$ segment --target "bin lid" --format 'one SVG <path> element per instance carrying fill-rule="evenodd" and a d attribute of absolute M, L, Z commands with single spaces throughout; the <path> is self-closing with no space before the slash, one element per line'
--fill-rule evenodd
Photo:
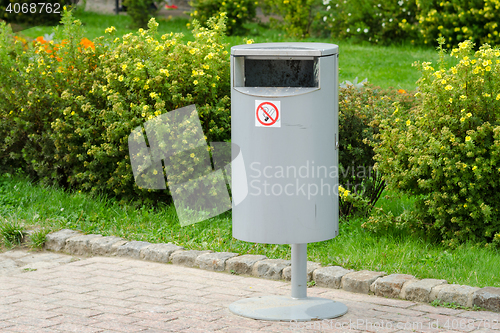
<path fill-rule="evenodd" d="M 249 44 L 233 46 L 231 49 L 231 55 L 236 56 L 312 56 L 328 56 L 338 54 L 338 45 L 326 43 L 288 42 L 284 43 L 263 43 Z"/>

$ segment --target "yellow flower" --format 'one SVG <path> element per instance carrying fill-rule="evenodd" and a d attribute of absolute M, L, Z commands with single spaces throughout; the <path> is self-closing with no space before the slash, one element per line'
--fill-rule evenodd
<path fill-rule="evenodd" d="M 196 70 L 192 70 L 192 76 L 194 76 L 198 75 L 198 72 Z"/>
<path fill-rule="evenodd" d="M 123 64 L 122 66 L 122 70 L 125 70 L 127 68 L 127 64 Z"/>
<path fill-rule="evenodd" d="M 198 83 L 197 79 L 196 81 L 195 79 L 193 82 L 194 85 L 197 85 Z"/>
<path fill-rule="evenodd" d="M 189 156 L 192 158 L 196 157 L 195 156 L 195 154 L 193 153 Z"/>
<path fill-rule="evenodd" d="M 71 115 L 74 115 L 76 113 L 73 111 L 72 110 Z"/>
<path fill-rule="evenodd" d="M 445 88 L 445 90 L 449 90 L 448 91 L 453 89 L 454 88 L 450 85 L 447 85 Z"/>
<path fill-rule="evenodd" d="M 214 87 L 215 89 L 216 85 L 215 83 L 214 83 L 212 83 L 212 87 Z"/>
<path fill-rule="evenodd" d="M 149 89 L 149 85 L 147 84 L 143 86 L 145 87 L 142 89 L 147 90 Z"/>
<path fill-rule="evenodd" d="M 250 40 L 247 40 L 246 44 L 250 44 L 254 43 L 253 39 L 248 39 Z"/>
<path fill-rule="evenodd" d="M 123 75 L 120 75 L 118 79 L 121 83 L 122 82 L 124 78 Z"/>
<path fill-rule="evenodd" d="M 144 105 L 143 108 L 144 111 L 147 111 L 149 107 L 148 105 Z"/>
<path fill-rule="evenodd" d="M 471 64 L 475 64 L 476 62 L 476 60 L 471 60 Z"/>
<path fill-rule="evenodd" d="M 483 96 L 486 97 L 490 97 L 492 96 L 488 93 L 483 93 Z"/>
<path fill-rule="evenodd" d="M 189 52 L 193 55 L 197 52 L 196 51 L 195 49 L 191 49 Z"/>
<path fill-rule="evenodd" d="M 465 141 L 466 142 L 470 141 L 471 139 L 471 137 L 470 136 L 466 136 Z"/>
<path fill-rule="evenodd" d="M 461 120 L 459 121 L 464 122 L 465 120 L 465 118 L 463 117 L 459 119 Z"/>
<path fill-rule="evenodd" d="M 203 65 L 203 68 L 207 70 L 209 69 L 209 65 Z"/>
<path fill-rule="evenodd" d="M 496 100 L 500 100 L 500 93 L 499 93 L 496 98 Z"/>
<path fill-rule="evenodd" d="M 463 207 L 466 208 L 467 206 L 467 204 L 464 204 Z"/>
<path fill-rule="evenodd" d="M 445 85 L 447 81 L 444 79 L 440 82 L 444 85 L 444 83 Z"/>
<path fill-rule="evenodd" d="M 398 122 L 399 120 L 399 118 L 397 118 L 396 117 L 395 122 Z"/>
<path fill-rule="evenodd" d="M 109 27 L 111 28 L 106 28 L 105 31 L 105 33 L 113 33 L 111 32 L 116 31 L 116 28 L 113 26 Z"/>
<path fill-rule="evenodd" d="M 406 123 L 407 127 L 408 126 L 412 123 L 411 122 L 409 119 Z"/>
<path fill-rule="evenodd" d="M 150 95 L 151 98 L 154 98 L 158 96 L 155 92 L 151 92 Z"/>
<path fill-rule="evenodd" d="M 466 114 L 466 115 L 469 119 L 472 115 L 470 112 Z"/>
<path fill-rule="evenodd" d="M 453 99 L 451 98 L 449 98 L 449 103 L 452 103 L 453 101 Z"/>
<path fill-rule="evenodd" d="M 488 66 L 484 69 L 487 71 L 491 71 L 491 66 Z"/>
<path fill-rule="evenodd" d="M 217 74 L 216 79 L 217 80 L 221 79 L 220 78 Z"/>
<path fill-rule="evenodd" d="M 468 98 L 464 95 L 461 95 L 460 98 L 461 100 L 465 100 Z"/>
<path fill-rule="evenodd" d="M 454 66 L 452 69 L 452 73 L 455 74 L 457 74 L 457 70 Z"/>
<path fill-rule="evenodd" d="M 477 166 L 474 166 L 472 169 L 473 171 L 477 169 Z"/>

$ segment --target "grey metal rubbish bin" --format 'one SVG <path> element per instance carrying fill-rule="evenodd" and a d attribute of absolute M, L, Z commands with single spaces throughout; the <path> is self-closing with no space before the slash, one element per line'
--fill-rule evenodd
<path fill-rule="evenodd" d="M 338 139 L 338 46 L 333 44 L 315 43 L 267 43 L 235 46 L 231 48 L 231 119 L 232 141 L 241 148 L 248 182 L 248 196 L 240 203 L 233 207 L 233 237 L 244 241 L 277 244 L 307 243 L 328 240 L 338 235 L 338 151 L 335 146 Z M 233 165 L 233 172 L 238 172 Z"/>
<path fill-rule="evenodd" d="M 233 237 L 244 241 L 274 244 L 292 244 L 291 283 L 292 297 L 274 296 L 242 299 L 231 304 L 229 308 L 233 313 L 255 319 L 304 321 L 337 317 L 347 312 L 347 306 L 332 300 L 307 296 L 307 243 L 329 240 L 338 234 L 338 45 L 319 43 L 266 43 L 234 46 L 231 51 L 231 142 L 240 147 L 240 152 L 233 151 L 233 160 L 241 152 L 242 161 L 232 164 L 232 227 Z"/>

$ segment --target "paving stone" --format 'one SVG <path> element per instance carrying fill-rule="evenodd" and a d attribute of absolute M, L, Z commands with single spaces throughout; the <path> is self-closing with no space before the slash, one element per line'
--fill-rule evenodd
<path fill-rule="evenodd" d="M 500 288 L 494 287 L 486 287 L 475 291 L 473 295 L 473 304 L 480 307 L 496 312 L 500 312 Z"/>
<path fill-rule="evenodd" d="M 370 287 L 373 282 L 383 276 L 387 274 L 383 272 L 377 272 L 365 270 L 349 273 L 343 276 L 341 284 L 343 289 L 347 291 L 366 294 L 370 293 Z"/>
<path fill-rule="evenodd" d="M 78 232 L 73 230 L 65 229 L 63 229 L 57 232 L 53 233 L 51 233 L 46 235 L 46 240 L 44 246 L 45 249 L 55 251 L 61 251 L 66 245 L 66 241 L 70 238 L 80 235 L 82 234 Z"/>
<path fill-rule="evenodd" d="M 282 272 L 284 268 L 291 265 L 291 260 L 275 259 L 265 259 L 255 263 L 252 270 L 252 275 L 259 277 L 276 280 L 282 279 Z"/>
<path fill-rule="evenodd" d="M 252 269 L 254 264 L 259 261 L 263 260 L 268 259 L 266 255 L 253 255 L 247 254 L 228 259 L 226 262 L 226 271 L 233 271 L 237 274 L 248 274 L 248 275 L 252 274 Z"/>
<path fill-rule="evenodd" d="M 196 250 L 177 250 L 179 251 L 174 251 L 171 255 L 170 260 L 173 264 L 186 266 L 187 267 L 194 267 L 195 261 L 197 257 L 203 254 L 209 253 L 213 253 L 213 251 L 209 250 L 204 251 Z"/>
<path fill-rule="evenodd" d="M 89 241 L 89 245 L 91 248 L 91 253 L 94 255 L 115 255 L 118 248 L 123 245 L 127 243 L 127 241 L 119 237 L 111 236 L 107 236 L 105 237 L 97 238 Z"/>
<path fill-rule="evenodd" d="M 321 268 L 321 264 L 316 262 L 308 261 L 307 264 L 307 281 L 310 282 L 313 278 L 313 273 L 315 269 Z M 289 266 L 284 268 L 282 273 L 283 279 L 287 281 L 291 281 L 291 266 Z"/>
<path fill-rule="evenodd" d="M 21 258 L 15 260 L 19 263 L 27 264 L 25 263 L 32 263 L 44 261 L 52 261 L 60 259 L 64 257 L 65 257 L 65 255 L 57 254 L 58 253 L 44 252 L 32 252 L 27 255 Z"/>
<path fill-rule="evenodd" d="M 472 287 L 464 285 L 452 284 L 443 284 L 437 286 L 433 288 L 429 296 L 429 302 L 433 302 L 434 300 L 438 299 L 444 302 L 451 303 L 455 303 L 464 306 L 468 307 L 472 307 L 473 301 L 473 295 L 475 291 L 481 289 L 477 287 Z"/>
<path fill-rule="evenodd" d="M 425 279 L 421 280 L 408 281 L 403 287 L 401 293 L 401 297 L 405 299 L 420 302 L 429 302 L 430 294 L 433 288 L 439 285 L 447 284 L 447 280 L 429 279 Z"/>
<path fill-rule="evenodd" d="M 173 252 L 179 250 L 183 250 L 184 248 L 171 243 L 161 243 L 159 244 L 152 244 L 152 245 L 142 249 L 140 252 L 140 259 L 146 260 L 165 263 L 169 262 L 170 257 Z"/>
<path fill-rule="evenodd" d="M 49 261 L 46 262 L 42 261 L 40 262 L 38 262 L 30 263 L 21 267 L 20 266 L 20 270 L 25 271 L 34 271 L 39 269 L 52 268 L 60 265 L 60 263 Z"/>
<path fill-rule="evenodd" d="M 131 241 L 124 244 L 117 248 L 116 255 L 122 257 L 128 257 L 136 259 L 140 259 L 140 252 L 145 248 L 151 245 L 151 243 L 142 241 Z"/>
<path fill-rule="evenodd" d="M 0 253 L 0 258 L 5 258 L 16 259 L 24 257 L 28 255 L 25 251 L 19 250 L 18 250 L 14 248 L 13 250 L 7 251 L 3 253 Z"/>
<path fill-rule="evenodd" d="M 0 269 L 8 269 L 17 268 L 18 266 L 14 260 L 10 259 L 4 259 L 0 260 Z"/>
<path fill-rule="evenodd" d="M 82 235 L 70 238 L 66 240 L 66 245 L 63 251 L 71 254 L 78 255 L 90 255 L 91 253 L 90 240 L 98 238 L 102 238 L 102 235 L 94 234 L 90 234 L 88 235 Z"/>
<path fill-rule="evenodd" d="M 313 274 L 313 278 L 316 286 L 323 287 L 339 289 L 341 288 L 341 281 L 343 276 L 349 273 L 354 272 L 354 270 L 349 270 L 344 268 L 340 266 L 328 266 L 326 267 L 322 267 L 314 270 Z"/>
<path fill-rule="evenodd" d="M 401 290 L 405 282 L 415 279 L 414 276 L 405 274 L 390 274 L 392 275 L 385 276 L 378 279 L 370 286 L 370 289 L 375 295 L 385 297 L 396 298 L 400 297 Z"/>
<path fill-rule="evenodd" d="M 224 271 L 226 261 L 231 258 L 238 256 L 238 253 L 224 252 L 216 252 L 214 253 L 208 253 L 198 256 L 195 261 L 194 265 L 202 269 L 214 271 Z"/>

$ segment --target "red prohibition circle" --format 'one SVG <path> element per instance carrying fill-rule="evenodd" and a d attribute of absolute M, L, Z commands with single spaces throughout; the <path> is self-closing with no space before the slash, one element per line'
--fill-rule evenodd
<path fill-rule="evenodd" d="M 267 102 L 263 102 L 257 107 L 256 114 L 257 119 L 259 122 L 260 123 L 265 126 L 270 126 L 276 123 L 276 122 L 279 118 L 279 113 L 278 109 L 273 103 Z M 261 108 L 268 117 L 273 120 L 271 123 L 267 124 L 261 121 L 258 114 Z M 276 111 L 276 116 L 274 120 L 262 107 L 264 105 L 269 105 L 275 109 Z"/>

